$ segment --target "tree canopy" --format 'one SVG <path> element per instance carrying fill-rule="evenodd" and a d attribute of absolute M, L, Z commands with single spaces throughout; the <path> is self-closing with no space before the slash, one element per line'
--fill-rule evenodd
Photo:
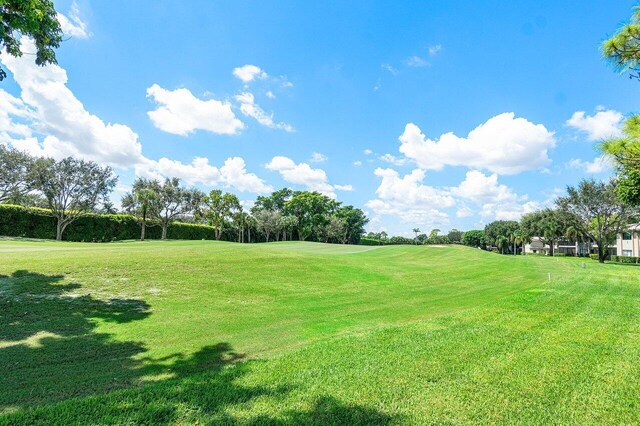
<path fill-rule="evenodd" d="M 630 78 L 638 78 L 638 64 L 640 60 L 640 6 L 635 6 L 630 22 L 622 27 L 611 37 L 603 42 L 601 48 L 604 57 L 620 72 L 629 72 Z"/>
<path fill-rule="evenodd" d="M 54 49 L 59 48 L 63 34 L 52 0 L 0 0 L 0 45 L 5 49 L 7 53 L 15 57 L 23 56 L 21 49 L 21 37 L 26 36 L 33 40 L 36 48 L 35 57 L 36 64 L 43 66 L 47 64 L 53 64 L 57 63 Z M 7 77 L 6 72 L 0 67 L 0 81 Z"/>
<path fill-rule="evenodd" d="M 598 248 L 599 261 L 603 263 L 607 255 L 608 246 L 614 242 L 617 234 L 624 230 L 625 226 L 636 218 L 636 211 L 620 201 L 618 197 L 615 181 L 605 182 L 597 182 L 592 179 L 581 181 L 577 187 L 567 186 L 567 195 L 556 200 L 558 206 L 569 218 L 568 224 L 572 226 L 576 233 L 587 237 L 597 244 Z"/>

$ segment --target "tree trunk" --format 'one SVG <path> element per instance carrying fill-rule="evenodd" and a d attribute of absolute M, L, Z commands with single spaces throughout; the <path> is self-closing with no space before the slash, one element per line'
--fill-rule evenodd
<path fill-rule="evenodd" d="M 62 219 L 59 218 L 57 222 L 56 239 L 57 241 L 61 241 L 62 240 L 62 236 L 64 229 Z"/>
<path fill-rule="evenodd" d="M 143 241 L 145 240 L 146 222 L 143 218 L 143 220 L 141 226 L 141 236 L 140 240 Z"/>
<path fill-rule="evenodd" d="M 162 225 L 162 234 L 161 238 L 162 240 L 166 240 L 167 236 L 167 232 L 168 224 L 164 223 Z"/>
<path fill-rule="evenodd" d="M 599 243 L 598 246 L 598 251 L 599 263 L 604 263 L 605 261 L 606 256 L 606 252 L 604 248 L 603 249 L 602 244 Z"/>

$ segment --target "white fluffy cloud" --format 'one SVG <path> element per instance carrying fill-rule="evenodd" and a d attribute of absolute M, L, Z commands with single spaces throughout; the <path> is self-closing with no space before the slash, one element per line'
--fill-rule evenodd
<path fill-rule="evenodd" d="M 376 192 L 377 198 L 367 202 L 366 206 L 379 216 L 396 216 L 406 223 L 412 223 L 427 226 L 448 224 L 448 215 L 441 210 L 455 205 L 455 200 L 448 192 L 423 184 L 425 170 L 415 169 L 409 174 L 401 177 L 398 172 L 392 169 L 377 168 L 373 174 L 381 178 L 381 182 Z"/>
<path fill-rule="evenodd" d="M 259 67 L 255 65 L 248 64 L 243 66 L 239 67 L 233 69 L 233 75 L 245 83 L 248 83 L 257 79 L 266 79 L 269 75 Z"/>
<path fill-rule="evenodd" d="M 230 103 L 216 100 L 202 100 L 194 96 L 189 90 L 184 88 L 173 90 L 167 90 L 155 84 L 147 89 L 147 96 L 155 101 L 158 106 L 155 110 L 147 112 L 149 117 L 157 128 L 169 133 L 185 136 L 197 130 L 203 130 L 218 134 L 226 134 L 233 135 L 238 133 L 244 128 L 244 124 L 233 113 Z"/>
<path fill-rule="evenodd" d="M 484 220 L 504 219 L 517 220 L 525 213 L 530 212 L 542 207 L 543 203 L 529 200 L 527 196 L 521 196 L 505 185 L 499 183 L 497 174 L 487 175 L 475 170 L 468 171 L 464 180 L 456 187 L 437 188 L 423 183 L 427 172 L 418 168 L 403 176 L 393 169 L 377 168 L 374 173 L 382 180 L 376 192 L 377 198 L 369 201 L 366 205 L 378 217 L 386 215 L 396 217 L 405 223 L 429 227 L 448 224 L 449 214 L 444 210 L 455 207 L 455 217 L 466 218 L 478 214 Z"/>
<path fill-rule="evenodd" d="M 246 116 L 252 117 L 260 124 L 270 128 L 278 129 L 293 133 L 294 129 L 291 125 L 283 122 L 277 123 L 273 121 L 273 114 L 267 114 L 260 106 L 255 103 L 255 98 L 253 94 L 248 92 L 244 92 L 234 97 L 239 103 L 241 112 Z"/>
<path fill-rule="evenodd" d="M 333 185 L 328 182 L 328 177 L 325 171 L 321 169 L 315 169 L 306 163 L 300 163 L 296 164 L 292 159 L 282 156 L 275 156 L 265 167 L 270 170 L 278 172 L 286 182 L 303 186 L 312 191 L 317 191 L 336 199 L 335 190 L 346 191 L 350 191 L 353 189 L 351 185 Z"/>
<path fill-rule="evenodd" d="M 213 186 L 221 185 L 242 191 L 264 193 L 273 189 L 253 173 L 247 172 L 243 158 L 236 157 L 228 158 L 220 168 L 210 165 L 207 158 L 195 158 L 190 165 L 163 157 L 157 161 L 146 158 L 142 153 L 142 146 L 136 133 L 126 125 L 115 123 L 106 123 L 100 118 L 88 112 L 67 86 L 67 73 L 59 65 L 37 66 L 30 57 L 15 58 L 3 53 L 2 62 L 12 74 L 20 89 L 20 97 L 13 96 L 0 88 L 0 142 L 39 155 L 57 158 L 72 156 L 91 160 L 123 169 L 134 168 L 137 175 L 159 178 L 176 176 L 191 184 L 200 183 Z M 33 43 L 25 38 L 23 42 L 26 49 L 33 49 Z"/>
<path fill-rule="evenodd" d="M 210 165 L 208 158 L 195 157 L 190 165 L 163 157 L 157 161 L 145 159 L 136 166 L 136 174 L 150 178 L 159 179 L 166 177 L 177 176 L 190 185 L 199 184 L 210 186 L 222 185 L 226 187 L 234 188 L 242 192 L 265 193 L 270 193 L 274 189 L 253 173 L 247 173 L 245 162 L 241 157 L 228 158 L 220 168 Z"/>
<path fill-rule="evenodd" d="M 69 12 L 67 16 L 58 12 L 57 17 L 61 26 L 63 33 L 67 36 L 77 37 L 82 39 L 91 37 L 91 33 L 89 32 L 87 24 L 81 18 L 79 8 L 75 0 L 73 1 Z"/>
<path fill-rule="evenodd" d="M 121 167 L 130 167 L 141 157 L 141 147 L 136 133 L 126 125 L 114 123 L 106 123 L 98 117 L 88 112 L 67 86 L 67 72 L 57 64 L 41 67 L 35 65 L 32 57 L 15 58 L 10 55 L 2 54 L 2 62 L 12 73 L 16 82 L 21 89 L 20 98 L 16 98 L 0 89 L 2 99 L 8 101 L 0 103 L 0 134 L 4 140 L 21 149 L 36 155 L 43 155 L 59 158 L 72 155 L 102 162 Z M 30 51 L 35 49 L 32 41 L 24 37 L 22 41 L 24 50 Z"/>
<path fill-rule="evenodd" d="M 528 196 L 519 196 L 510 188 L 503 184 L 498 183 L 498 174 L 487 175 L 475 170 L 471 170 L 466 173 L 465 180 L 460 183 L 457 187 L 450 188 L 451 194 L 462 200 L 470 202 L 478 206 L 480 215 L 483 219 L 513 220 L 517 220 L 524 214 L 535 210 L 541 207 L 540 203 L 528 200 Z M 471 210 L 466 206 L 457 212 L 458 217 L 465 217 L 464 214 L 468 214 Z"/>
<path fill-rule="evenodd" d="M 591 161 L 587 161 L 579 159 L 572 159 L 567 163 L 567 167 L 573 169 L 582 170 L 587 173 L 592 174 L 596 174 L 604 172 L 611 169 L 611 164 L 610 159 L 604 156 L 600 156 Z"/>
<path fill-rule="evenodd" d="M 586 134 L 589 140 L 596 141 L 612 137 L 619 137 L 621 134 L 621 125 L 624 117 L 620 112 L 613 110 L 607 110 L 601 109 L 593 115 L 589 116 L 583 111 L 578 111 L 574 113 L 570 119 L 566 121 L 566 125 Z"/>
<path fill-rule="evenodd" d="M 441 135 L 437 140 L 431 140 L 423 134 L 418 126 L 412 123 L 407 124 L 403 133 L 399 138 L 401 144 L 399 151 L 413 161 L 422 169 L 439 170 L 446 166 L 463 166 L 487 170 L 501 174 L 513 174 L 542 167 L 549 163 L 548 150 L 555 146 L 554 134 L 546 129 L 542 124 L 535 124 L 523 118 L 516 118 L 514 113 L 504 113 L 491 118 L 471 131 L 467 137 L 460 137 L 451 132 Z"/>

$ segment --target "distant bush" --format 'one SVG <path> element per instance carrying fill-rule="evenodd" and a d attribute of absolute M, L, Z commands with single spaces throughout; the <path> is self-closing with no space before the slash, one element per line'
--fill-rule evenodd
<path fill-rule="evenodd" d="M 568 256 L 564 253 L 554 253 L 554 257 L 563 257 Z"/>
<path fill-rule="evenodd" d="M 371 238 L 363 237 L 360 240 L 359 244 L 369 246 L 382 245 L 382 243 L 380 240 Z"/>
<path fill-rule="evenodd" d="M 598 261 L 599 259 L 598 254 L 589 254 L 589 257 L 590 259 Z"/>
<path fill-rule="evenodd" d="M 140 238 L 140 227 L 137 221 L 133 216 L 121 214 L 89 214 L 78 219 L 69 225 L 65 231 L 64 240 L 70 241 L 97 242 L 105 242 L 117 240 L 136 239 Z M 55 239 L 56 233 L 56 219 L 47 215 L 47 210 L 0 204 L 0 235 L 5 236 L 44 239 Z M 214 239 L 214 228 L 202 225 L 176 222 L 169 226 L 167 238 L 172 239 L 196 240 L 205 239 Z M 148 225 L 146 235 L 147 239 L 161 239 L 161 227 Z"/>
<path fill-rule="evenodd" d="M 636 264 L 640 263 L 640 257 L 628 256 L 622 256 L 614 255 L 616 256 L 611 256 L 611 261 L 614 262 L 628 264 Z"/>

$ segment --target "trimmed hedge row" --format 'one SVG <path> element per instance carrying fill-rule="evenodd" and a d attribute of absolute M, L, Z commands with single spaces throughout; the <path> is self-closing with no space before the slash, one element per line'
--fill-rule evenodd
<path fill-rule="evenodd" d="M 369 238 L 365 237 L 361 237 L 358 245 L 375 246 L 382 245 L 382 243 L 380 240 L 376 239 Z"/>
<path fill-rule="evenodd" d="M 640 257 L 630 256 L 622 256 L 614 255 L 616 256 L 611 256 L 611 261 L 621 263 L 632 264 L 636 264 L 640 263 Z"/>
<path fill-rule="evenodd" d="M 68 226 L 63 235 L 63 240 L 70 241 L 95 242 L 104 242 L 117 240 L 140 239 L 140 226 L 133 216 L 122 214 L 90 214 L 79 218 Z M 47 215 L 45 210 L 12 205 L 0 205 L 0 235 L 5 236 L 44 239 L 56 239 L 56 219 Z M 168 239 L 198 240 L 203 239 L 215 239 L 214 228 L 209 226 L 187 223 L 175 222 L 168 227 L 167 234 Z M 146 230 L 146 239 L 161 239 L 161 226 L 148 226 Z"/>

